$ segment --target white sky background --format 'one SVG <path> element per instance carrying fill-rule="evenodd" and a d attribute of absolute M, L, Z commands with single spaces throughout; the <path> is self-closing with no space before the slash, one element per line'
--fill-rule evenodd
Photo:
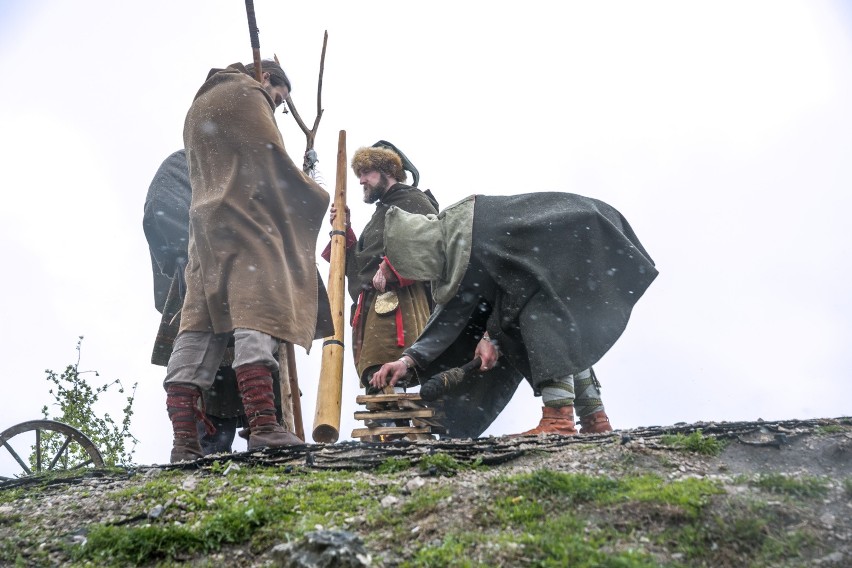
<path fill-rule="evenodd" d="M 851 415 L 852 273 L 848 213 L 852 204 L 852 9 L 840 2 L 427 2 L 290 2 L 255 0 L 263 57 L 277 53 L 294 84 L 293 100 L 309 125 L 315 116 L 317 73 L 324 29 L 329 33 L 317 151 L 325 177 L 333 185 L 338 130 L 347 130 L 348 153 L 383 138 L 397 144 L 421 171 L 421 188 L 430 188 L 444 207 L 472 193 L 507 194 L 549 190 L 574 192 L 608 201 L 626 216 L 660 269 L 660 276 L 638 304 L 625 334 L 597 366 L 607 410 L 616 429 L 701 421 L 834 417 Z M 167 463 L 171 440 L 160 368 L 148 363 L 159 316 L 153 306 L 149 256 L 141 225 L 144 194 L 165 156 L 181 147 L 184 115 L 209 69 L 252 59 L 244 3 L 237 0 L 151 0 L 144 2 L 1 0 L 0 5 L 0 64 L 6 70 L 0 92 L 0 253 L 4 262 L 0 429 L 41 416 L 41 406 L 51 402 L 44 369 L 61 370 L 75 359 L 77 336 L 84 335 L 81 368 L 99 370 L 102 379 L 138 383 L 133 430 L 139 441 L 137 463 Z M 515 433 L 538 423 L 540 404 L 526 383 L 487 434 Z M 317 341 L 309 357 L 298 349 L 306 432 L 312 429 L 322 344 Z M 347 338 L 341 440 L 359 425 L 352 417 L 357 384 Z M 354 226 L 358 232 L 372 213 L 351 170 L 346 170 Z M 296 163 L 304 150 L 304 137 L 290 116 L 276 116 Z M 120 403 L 107 409 L 118 417 Z"/>

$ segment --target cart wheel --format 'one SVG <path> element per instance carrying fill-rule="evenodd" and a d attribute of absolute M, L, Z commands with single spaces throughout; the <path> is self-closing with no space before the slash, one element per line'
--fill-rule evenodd
<path fill-rule="evenodd" d="M 0 444 L 17 463 L 21 472 L 13 477 L 8 477 L 0 474 L 0 480 L 5 480 L 32 475 L 48 471 L 74 470 L 90 466 L 103 467 L 104 463 L 101 453 L 87 436 L 72 426 L 53 420 L 32 420 L 13 426 L 0 433 Z M 5 453 L 0 448 L 0 457 L 4 463 L 9 460 Z M 28 463 L 30 455 L 35 451 L 35 464 Z M 54 442 L 49 448 L 46 442 L 52 438 Z"/>

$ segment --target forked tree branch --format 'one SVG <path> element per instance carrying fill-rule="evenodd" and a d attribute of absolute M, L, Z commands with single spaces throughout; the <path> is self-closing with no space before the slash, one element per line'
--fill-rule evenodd
<path fill-rule="evenodd" d="M 319 73 L 317 95 L 317 115 L 313 124 L 313 128 L 309 129 L 298 112 L 290 96 L 286 97 L 286 102 L 296 121 L 300 128 L 306 136 L 307 142 L 306 151 L 313 149 L 316 135 L 321 118 L 324 110 L 321 102 L 322 86 L 324 70 L 324 62 L 326 53 L 328 33 L 326 29 L 324 36 Z M 276 55 L 276 62 L 279 62 Z"/>

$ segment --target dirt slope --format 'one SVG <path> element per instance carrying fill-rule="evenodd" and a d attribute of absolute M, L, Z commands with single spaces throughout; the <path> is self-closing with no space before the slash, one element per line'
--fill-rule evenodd
<path fill-rule="evenodd" d="M 852 566 L 852 418 L 798 421 L 686 424 L 618 431 L 608 435 L 364 444 L 309 445 L 268 452 L 234 454 L 171 466 L 141 466 L 127 470 L 87 472 L 53 478 L 17 480 L 0 484 L 0 565 L 170 565 L 295 566 L 293 548 L 309 533 L 336 532 L 361 541 L 364 553 L 347 565 L 340 558 L 330 565 L 375 566 L 466 566 L 511 565 L 548 566 Z M 254 516 L 250 522 L 221 528 L 226 519 Z M 99 544 L 104 534 L 112 545 Z"/>

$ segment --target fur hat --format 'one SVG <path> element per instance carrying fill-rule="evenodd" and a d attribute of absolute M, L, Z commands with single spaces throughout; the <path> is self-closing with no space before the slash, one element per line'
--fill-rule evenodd
<path fill-rule="evenodd" d="M 353 155 L 351 166 L 355 174 L 360 176 L 360 173 L 365 170 L 374 170 L 385 174 L 394 178 L 398 181 L 402 182 L 406 181 L 407 177 L 400 156 L 391 149 L 383 147 L 360 147 Z"/>

